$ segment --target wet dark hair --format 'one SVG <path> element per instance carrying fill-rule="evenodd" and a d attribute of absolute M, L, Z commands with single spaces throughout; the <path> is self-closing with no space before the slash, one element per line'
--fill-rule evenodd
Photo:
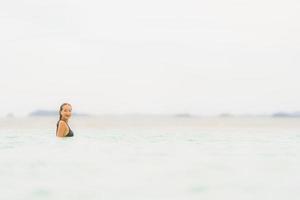
<path fill-rule="evenodd" d="M 59 122 L 60 121 L 62 117 L 61 112 L 62 111 L 64 106 L 67 105 L 71 106 L 72 105 L 68 103 L 65 103 L 61 104 L 59 111 L 59 119 L 57 123 L 56 132 L 57 133 L 58 126 Z"/>

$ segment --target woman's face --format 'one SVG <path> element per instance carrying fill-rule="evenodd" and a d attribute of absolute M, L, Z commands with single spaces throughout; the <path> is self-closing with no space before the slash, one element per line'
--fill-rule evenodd
<path fill-rule="evenodd" d="M 64 105 L 61 112 L 62 118 L 62 119 L 66 119 L 67 120 L 71 117 L 72 113 L 72 107 L 69 105 Z"/>

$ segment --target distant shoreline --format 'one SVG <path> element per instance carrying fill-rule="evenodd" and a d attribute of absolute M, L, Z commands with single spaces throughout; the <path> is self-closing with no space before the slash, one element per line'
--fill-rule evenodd
<path fill-rule="evenodd" d="M 241 114 L 223 113 L 216 115 L 196 115 L 188 113 L 163 114 L 141 113 L 135 113 L 113 114 L 106 113 L 100 114 L 95 115 L 97 114 L 78 113 L 74 112 L 72 116 L 85 117 L 138 117 L 164 117 L 185 118 L 209 118 L 213 117 L 222 118 L 240 118 L 238 117 L 245 118 L 267 117 L 274 118 L 300 118 L 300 112 L 296 111 L 298 112 L 277 112 L 270 114 Z M 27 115 L 23 117 L 57 117 L 58 115 L 58 111 L 50 110 L 46 110 L 40 109 L 31 112 Z M 9 118 L 15 118 L 16 116 L 12 113 L 8 113 L 7 115 L 2 117 Z"/>
<path fill-rule="evenodd" d="M 34 111 L 28 114 L 29 117 L 45 117 L 54 116 L 58 116 L 58 111 L 48 110 L 37 110 L 35 111 Z M 88 114 L 82 113 L 78 113 L 74 112 L 73 115 L 74 116 L 91 116 Z"/>

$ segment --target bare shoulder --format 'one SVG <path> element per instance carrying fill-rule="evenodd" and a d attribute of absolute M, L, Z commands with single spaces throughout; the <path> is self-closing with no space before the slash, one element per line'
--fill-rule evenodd
<path fill-rule="evenodd" d="M 56 135 L 60 137 L 64 137 L 66 134 L 68 130 L 68 128 L 66 122 L 62 121 L 61 119 L 58 123 L 58 127 Z"/>
<path fill-rule="evenodd" d="M 58 124 L 59 126 L 63 127 L 67 127 L 67 126 L 66 122 L 65 122 L 61 120 L 60 120 Z"/>

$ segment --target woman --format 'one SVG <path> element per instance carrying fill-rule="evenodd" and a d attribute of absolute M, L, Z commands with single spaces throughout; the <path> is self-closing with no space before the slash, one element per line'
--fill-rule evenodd
<path fill-rule="evenodd" d="M 59 115 L 60 115 L 59 120 L 57 123 L 56 136 L 59 137 L 71 137 L 74 135 L 72 130 L 70 128 L 68 124 L 68 122 L 72 114 L 72 108 L 70 104 L 68 103 L 64 103 L 60 106 Z"/>

